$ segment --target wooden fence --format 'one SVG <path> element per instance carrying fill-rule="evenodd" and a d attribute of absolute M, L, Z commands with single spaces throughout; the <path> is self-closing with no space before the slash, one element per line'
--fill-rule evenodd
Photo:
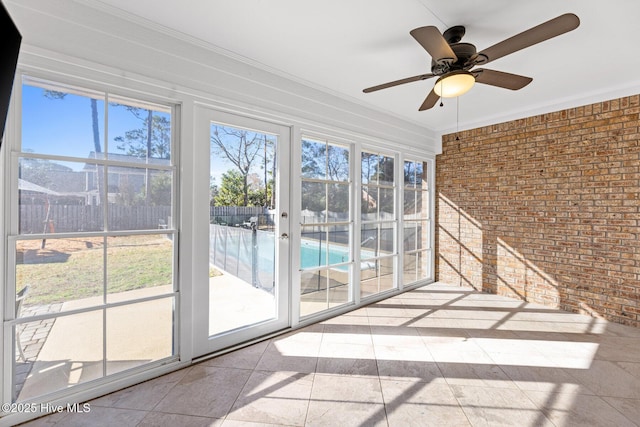
<path fill-rule="evenodd" d="M 100 231 L 104 229 L 104 211 L 102 206 L 78 205 L 58 205 L 52 204 L 48 208 L 44 205 L 20 205 L 19 212 L 19 234 L 69 232 Z M 170 223 L 171 207 L 167 206 L 132 206 L 108 205 L 108 224 L 109 230 L 142 230 L 164 228 Z M 210 222 L 230 225 L 241 224 L 252 217 L 263 216 L 268 213 L 263 207 L 210 207 Z"/>
<path fill-rule="evenodd" d="M 19 233 L 24 234 L 97 231 L 104 230 L 104 211 L 101 206 L 77 205 L 52 205 L 48 207 L 41 205 L 20 205 L 19 220 Z M 168 224 L 172 209 L 168 206 L 131 206 L 109 205 L 107 214 L 108 226 L 110 230 L 134 230 L 157 229 L 164 225 Z"/>

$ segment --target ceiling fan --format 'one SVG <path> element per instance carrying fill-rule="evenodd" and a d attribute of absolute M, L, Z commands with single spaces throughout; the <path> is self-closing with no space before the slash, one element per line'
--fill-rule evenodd
<path fill-rule="evenodd" d="M 479 52 L 473 44 L 460 42 L 465 33 L 465 26 L 455 26 L 446 30 L 442 35 L 435 26 L 427 26 L 414 29 L 409 33 L 432 57 L 431 72 L 386 83 L 364 89 L 364 94 L 411 82 L 439 77 L 434 86 L 420 107 L 419 112 L 433 107 L 440 97 L 454 97 L 462 95 L 472 88 L 475 82 L 515 90 L 521 89 L 531 82 L 532 78 L 504 72 L 481 68 L 473 69 L 476 65 L 483 65 L 502 57 L 573 30 L 579 26 L 580 20 L 575 14 L 567 13 L 513 36 Z"/>

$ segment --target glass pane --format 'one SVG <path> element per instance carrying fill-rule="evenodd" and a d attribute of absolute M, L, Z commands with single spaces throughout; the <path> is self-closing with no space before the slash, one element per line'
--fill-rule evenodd
<path fill-rule="evenodd" d="M 329 190 L 327 194 L 329 211 L 327 214 L 327 222 L 345 222 L 349 221 L 349 184 L 328 184 Z"/>
<path fill-rule="evenodd" d="M 110 230 L 144 230 L 166 228 L 171 214 L 172 177 L 170 172 L 142 168 L 107 166 L 108 178 L 108 225 Z"/>
<path fill-rule="evenodd" d="M 429 219 L 429 200 L 428 195 L 430 194 L 426 191 L 420 191 L 416 193 L 416 212 L 420 218 L 425 219 Z"/>
<path fill-rule="evenodd" d="M 370 260 L 372 261 L 363 262 L 361 266 L 361 279 L 360 292 L 362 297 L 375 294 L 379 292 L 378 273 L 378 260 Z"/>
<path fill-rule="evenodd" d="M 403 278 L 404 284 L 409 284 L 422 279 L 430 278 L 430 266 L 431 260 L 430 255 L 430 251 L 421 251 L 419 252 L 404 255 Z"/>
<path fill-rule="evenodd" d="M 273 191 L 275 180 L 276 136 L 245 129 L 211 123 L 210 128 L 210 202 L 212 206 L 221 207 L 261 207 L 274 208 L 276 195 Z"/>
<path fill-rule="evenodd" d="M 378 171 L 378 181 L 380 185 L 392 185 L 395 183 L 394 164 L 394 158 L 386 156 L 379 156 Z"/>
<path fill-rule="evenodd" d="M 377 220 L 378 204 L 379 198 L 378 191 L 379 189 L 375 186 L 364 186 L 363 184 L 361 191 L 361 219 L 364 221 L 370 221 Z"/>
<path fill-rule="evenodd" d="M 405 161 L 404 166 L 404 183 L 406 188 L 419 188 L 427 189 L 426 174 L 425 176 L 424 171 L 427 167 L 427 162 L 421 162 Z"/>
<path fill-rule="evenodd" d="M 209 270 L 209 336 L 219 335 L 235 329 L 245 328 L 276 318 L 276 243 L 273 213 L 268 213 L 275 205 L 274 184 L 277 180 L 275 165 L 277 142 L 276 136 L 247 129 L 212 123 L 210 127 L 210 183 Z"/>
<path fill-rule="evenodd" d="M 342 226 L 334 226 L 328 227 L 328 265 L 333 265 L 350 262 L 350 255 L 348 243 L 349 243 L 349 231 L 348 226 L 344 225 Z M 343 270 L 347 268 L 344 266 L 339 268 Z"/>
<path fill-rule="evenodd" d="M 402 272 L 403 276 L 403 284 L 405 285 L 410 284 L 418 280 L 417 271 L 418 265 L 420 261 L 420 252 L 416 253 L 405 253 L 403 259 L 403 263 L 404 263 Z"/>
<path fill-rule="evenodd" d="M 300 313 L 301 317 L 322 311 L 328 308 L 327 297 L 327 275 L 326 270 L 314 270 L 312 271 L 305 271 L 301 272 L 301 294 Z"/>
<path fill-rule="evenodd" d="M 427 250 L 418 253 L 417 264 L 417 280 L 431 278 L 431 250 Z"/>
<path fill-rule="evenodd" d="M 328 242 L 327 227 L 316 226 L 318 227 L 303 227 L 300 251 L 300 268 L 304 269 L 317 267 L 327 265 L 327 246 Z"/>
<path fill-rule="evenodd" d="M 394 288 L 394 264 L 397 257 L 390 257 L 379 260 L 378 267 L 378 271 L 380 287 L 380 291 L 388 290 Z"/>
<path fill-rule="evenodd" d="M 102 143 L 104 136 L 104 95 L 100 93 L 43 82 L 30 81 L 22 85 L 22 151 L 26 152 L 84 158 L 94 157 L 95 153 L 103 151 Z"/>
<path fill-rule="evenodd" d="M 342 305 L 350 301 L 349 284 L 349 273 L 348 269 L 343 270 L 335 269 L 327 271 L 329 287 L 328 302 L 328 306 L 331 307 Z"/>
<path fill-rule="evenodd" d="M 302 192 L 301 211 L 302 223 L 326 222 L 326 183 L 310 182 L 304 182 L 303 180 L 301 191 Z"/>
<path fill-rule="evenodd" d="M 386 255 L 395 253 L 394 250 L 395 232 L 394 234 L 395 227 L 395 223 L 381 223 L 379 226 L 379 245 L 380 255 Z"/>
<path fill-rule="evenodd" d="M 416 223 L 417 225 L 416 239 L 417 243 L 417 249 L 426 249 L 430 248 L 430 223 L 427 221 L 421 221 Z"/>
<path fill-rule="evenodd" d="M 394 281 L 393 267 L 396 259 L 396 257 L 388 257 L 369 261 L 368 261 L 361 266 L 361 296 L 366 297 L 364 296 L 372 295 L 387 290 L 395 288 Z"/>
<path fill-rule="evenodd" d="M 327 169 L 327 178 L 332 181 L 343 181 L 345 182 L 349 180 L 349 152 L 348 148 L 328 144 Z"/>
<path fill-rule="evenodd" d="M 108 131 L 109 138 L 108 151 L 110 160 L 129 162 L 138 162 L 169 165 L 171 154 L 171 114 L 168 108 L 125 99 L 110 98 L 108 110 Z"/>
<path fill-rule="evenodd" d="M 413 221 L 405 221 L 403 228 L 403 248 L 405 252 L 410 251 L 416 250 L 418 246 L 418 236 L 419 230 L 418 223 Z"/>
<path fill-rule="evenodd" d="M 320 179 L 327 179 L 327 144 L 319 142 L 303 139 L 302 144 L 301 174 L 303 178 Z"/>
<path fill-rule="evenodd" d="M 416 200 L 417 192 L 414 190 L 404 190 L 404 220 L 412 219 L 416 219 L 416 205 L 417 201 Z"/>
<path fill-rule="evenodd" d="M 379 228 L 378 224 L 363 224 L 361 227 L 361 245 L 360 256 L 362 259 L 366 259 L 376 257 L 378 254 Z"/>
<path fill-rule="evenodd" d="M 230 330 L 244 327 L 275 318 L 276 314 L 275 263 L 275 236 L 273 231 L 262 230 L 258 228 L 245 228 L 211 224 L 210 229 L 209 308 L 209 334 L 214 335 L 223 333 Z"/>
<path fill-rule="evenodd" d="M 164 234 L 152 235 L 141 235 L 109 237 L 107 241 L 107 302 L 116 302 L 162 294 L 172 292 L 173 246 L 172 240 Z"/>
<path fill-rule="evenodd" d="M 300 303 L 301 317 L 319 312 L 348 301 L 348 285 L 349 271 L 352 255 L 350 251 L 350 237 L 351 233 L 349 225 L 321 226 L 307 226 L 311 223 L 326 223 L 347 222 L 351 221 L 350 212 L 351 185 L 350 181 L 350 152 L 348 147 L 326 143 L 321 144 L 313 141 L 302 140 L 302 219 L 300 259 L 301 275 L 301 299 Z M 312 178 L 325 181 L 319 183 L 305 182 L 304 178 Z M 326 163 L 320 165 L 320 158 Z"/>
<path fill-rule="evenodd" d="M 32 240 L 17 240 L 16 245 L 16 291 L 25 293 L 23 299 L 16 298 L 16 308 L 20 310 L 17 317 L 27 317 L 31 315 L 96 306 L 103 303 L 103 293 L 104 237 L 87 237 L 85 238 Z"/>
<path fill-rule="evenodd" d="M 380 220 L 393 220 L 395 217 L 395 207 L 394 188 L 380 188 L 379 191 Z"/>
<path fill-rule="evenodd" d="M 416 164 L 411 161 L 404 161 L 404 184 L 405 188 L 415 188 L 416 182 Z"/>
<path fill-rule="evenodd" d="M 378 161 L 378 155 L 373 153 L 361 152 L 361 177 L 363 185 L 371 183 L 377 183 Z"/>
<path fill-rule="evenodd" d="M 425 172 L 427 168 L 427 162 L 416 162 L 415 165 L 416 170 L 415 181 L 417 188 L 428 189 L 427 182 L 427 176 Z"/>
<path fill-rule="evenodd" d="M 19 234 L 25 234 L 90 231 L 99 231 L 103 229 L 103 211 L 100 205 L 98 187 L 100 175 L 95 173 L 97 169 L 97 164 L 86 163 L 64 162 L 27 158 L 20 158 L 18 187 L 19 193 Z"/>
<path fill-rule="evenodd" d="M 427 250 L 426 251 L 422 251 L 404 255 L 404 261 L 403 276 L 404 284 L 409 284 L 423 279 L 427 279 L 431 277 L 431 252 Z"/>
<path fill-rule="evenodd" d="M 16 326 L 16 369 L 14 375 L 15 400 L 22 401 L 103 377 L 103 310 L 97 310 L 79 314 L 58 317 L 51 320 L 29 322 Z"/>
<path fill-rule="evenodd" d="M 106 327 L 107 369 L 107 374 L 111 374 L 135 367 L 153 361 L 173 356 L 173 332 L 174 298 L 171 297 L 107 309 L 106 315 L 107 323 Z"/>

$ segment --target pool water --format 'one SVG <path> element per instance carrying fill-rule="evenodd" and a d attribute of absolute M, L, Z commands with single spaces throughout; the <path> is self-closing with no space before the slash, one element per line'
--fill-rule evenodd
<path fill-rule="evenodd" d="M 300 254 L 300 268 L 304 269 L 309 268 L 345 263 L 349 261 L 349 253 L 347 248 L 333 246 L 327 252 L 326 242 L 322 247 L 318 241 L 304 241 L 301 243 Z M 338 266 L 335 268 L 344 271 L 348 271 L 348 265 L 344 265 Z"/>

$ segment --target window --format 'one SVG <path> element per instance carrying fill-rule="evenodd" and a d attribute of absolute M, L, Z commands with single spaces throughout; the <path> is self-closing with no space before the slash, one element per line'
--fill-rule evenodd
<path fill-rule="evenodd" d="M 176 353 L 174 346 L 174 308 L 176 304 L 174 203 L 175 167 L 172 155 L 172 107 L 32 78 L 24 78 L 22 88 L 22 128 L 20 146 L 15 166 L 17 173 L 17 222 L 9 239 L 15 263 L 13 286 L 7 287 L 15 291 L 15 315 L 8 322 L 14 333 L 15 353 L 13 379 L 14 401 L 22 401 L 171 357 Z"/>
<path fill-rule="evenodd" d="M 351 233 L 352 222 L 351 218 L 350 195 L 351 182 L 350 173 L 350 147 L 331 142 L 303 138 L 302 142 L 301 175 L 301 237 L 299 258 L 301 271 L 301 299 L 300 303 L 301 317 L 351 302 L 350 272 L 352 266 Z"/>
<path fill-rule="evenodd" d="M 374 152 L 361 151 L 361 189 L 360 194 L 361 216 L 360 271 L 361 283 L 360 290 L 361 298 L 395 288 L 394 267 L 397 260 L 396 239 L 396 230 L 397 226 L 396 209 L 394 157 Z"/>
<path fill-rule="evenodd" d="M 405 160 L 404 165 L 404 212 L 403 247 L 404 254 L 403 281 L 405 285 L 431 277 L 431 247 L 430 198 L 428 176 L 428 162 Z"/>

